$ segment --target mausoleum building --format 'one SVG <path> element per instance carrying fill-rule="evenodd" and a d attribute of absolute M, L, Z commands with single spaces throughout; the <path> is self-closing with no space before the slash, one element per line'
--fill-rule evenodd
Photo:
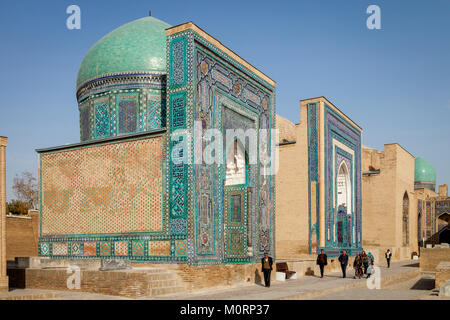
<path fill-rule="evenodd" d="M 300 101 L 300 124 L 294 124 L 278 115 L 277 124 L 279 131 L 279 169 L 277 174 L 276 237 L 278 258 L 291 260 L 319 252 L 321 248 L 331 257 L 339 255 L 343 249 L 351 255 L 361 250 L 362 243 L 361 176 L 361 141 L 362 129 L 330 101 L 323 97 Z"/>
<path fill-rule="evenodd" d="M 265 174 L 261 162 L 249 163 L 248 147 L 239 140 L 229 141 L 222 146 L 205 133 L 212 130 L 224 134 L 227 129 L 266 129 L 267 136 L 257 136 L 257 155 L 271 154 L 271 129 L 275 128 L 275 82 L 190 21 L 174 27 L 153 17 L 146 17 L 121 26 L 98 41 L 87 53 L 79 69 L 76 92 L 78 102 L 81 143 L 39 150 L 40 204 L 40 219 L 39 256 L 56 258 L 77 258 L 128 259 L 136 262 L 205 264 L 256 263 L 265 251 L 275 256 L 275 180 L 273 175 Z M 199 147 L 204 151 L 212 142 L 215 148 L 213 154 L 224 161 L 211 163 L 195 157 Z"/>

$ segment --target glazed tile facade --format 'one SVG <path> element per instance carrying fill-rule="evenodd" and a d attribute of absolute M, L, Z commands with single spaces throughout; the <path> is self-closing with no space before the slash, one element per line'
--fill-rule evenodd
<path fill-rule="evenodd" d="M 324 203 L 320 203 L 319 197 L 315 198 L 316 203 L 312 204 L 311 196 L 309 196 L 309 240 L 311 252 L 311 243 L 317 243 L 316 253 L 322 248 L 330 256 L 338 255 L 340 251 L 345 249 L 350 255 L 361 250 L 362 244 L 361 223 L 362 219 L 361 212 L 362 203 L 361 196 L 361 129 L 349 121 L 333 107 L 325 102 L 312 102 L 307 104 L 308 128 L 308 169 L 309 193 L 320 194 L 319 181 L 323 179 L 324 189 Z M 341 206 L 338 202 L 338 173 L 343 163 L 348 170 L 348 189 L 351 194 L 347 206 Z M 319 207 L 324 206 L 324 225 L 322 229 L 324 234 L 321 234 L 319 225 L 320 221 Z M 320 136 L 322 136 L 324 147 L 323 160 L 319 155 Z M 320 161 L 324 162 L 324 177 L 320 178 L 319 169 Z M 320 130 L 320 121 L 323 121 L 323 131 Z M 313 226 L 310 221 L 318 221 Z M 311 190 L 312 186 L 316 186 L 316 190 Z M 316 212 L 312 212 L 311 208 L 316 208 Z M 312 236 L 316 236 L 313 242 Z M 313 220 L 312 215 L 316 216 Z M 321 237 L 324 241 L 320 241 Z"/>

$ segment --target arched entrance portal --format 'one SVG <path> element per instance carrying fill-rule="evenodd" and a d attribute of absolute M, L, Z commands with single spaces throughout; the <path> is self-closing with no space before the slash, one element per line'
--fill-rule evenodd
<path fill-rule="evenodd" d="M 449 243 L 450 245 L 450 229 L 448 227 L 439 234 L 439 243 Z"/>
<path fill-rule="evenodd" d="M 351 247 L 351 229 L 352 221 L 351 223 L 352 203 L 352 193 L 350 176 L 348 168 L 344 160 L 339 167 L 337 178 L 337 241 L 339 247 Z"/>
<path fill-rule="evenodd" d="M 438 226 L 439 243 L 450 243 L 450 214 L 448 213 L 444 213 L 439 216 L 437 220 Z"/>
<path fill-rule="evenodd" d="M 402 219 L 403 224 L 402 227 L 403 233 L 402 231 L 403 239 L 403 246 L 408 246 L 409 244 L 409 200 L 407 192 L 405 191 L 403 199 L 403 215 Z"/>

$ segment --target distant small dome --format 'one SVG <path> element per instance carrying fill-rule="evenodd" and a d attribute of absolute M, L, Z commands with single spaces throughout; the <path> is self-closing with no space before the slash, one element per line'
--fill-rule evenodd
<path fill-rule="evenodd" d="M 145 71 L 150 72 L 166 72 L 166 30 L 170 25 L 158 19 L 151 17 L 145 17 L 123 25 L 109 33 L 92 46 L 84 58 L 80 67 L 77 80 L 77 88 L 87 81 L 107 75 L 122 73 Z"/>
<path fill-rule="evenodd" d="M 436 172 L 434 167 L 429 162 L 422 158 L 419 157 L 415 159 L 415 182 L 430 182 L 435 183 L 436 181 Z"/>
<path fill-rule="evenodd" d="M 296 128 L 295 124 L 290 121 L 282 116 L 276 115 L 276 127 L 279 131 L 279 143 L 288 142 L 292 142 L 296 141 Z"/>

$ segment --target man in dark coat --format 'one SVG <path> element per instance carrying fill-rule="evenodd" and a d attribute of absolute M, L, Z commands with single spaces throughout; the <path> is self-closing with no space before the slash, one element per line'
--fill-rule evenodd
<path fill-rule="evenodd" d="M 318 255 L 316 264 L 319 265 L 320 268 L 321 278 L 323 278 L 324 272 L 324 266 L 328 265 L 327 264 L 327 255 L 325 254 L 323 249 L 321 249 L 320 252 L 320 254 Z"/>
<path fill-rule="evenodd" d="M 270 258 L 267 252 L 266 252 L 261 260 L 262 266 L 262 271 L 264 275 L 265 286 L 268 287 L 270 287 L 270 279 L 272 268 L 273 261 L 271 257 Z"/>
<path fill-rule="evenodd" d="M 390 268 L 390 263 L 392 255 L 392 252 L 391 254 L 390 249 L 387 249 L 387 253 L 386 251 L 385 255 L 387 262 L 387 267 Z"/>
<path fill-rule="evenodd" d="M 344 249 L 338 259 L 340 263 L 342 271 L 343 277 L 344 278 L 346 278 L 346 270 L 348 263 L 348 255 L 347 255 L 345 250 Z"/>

